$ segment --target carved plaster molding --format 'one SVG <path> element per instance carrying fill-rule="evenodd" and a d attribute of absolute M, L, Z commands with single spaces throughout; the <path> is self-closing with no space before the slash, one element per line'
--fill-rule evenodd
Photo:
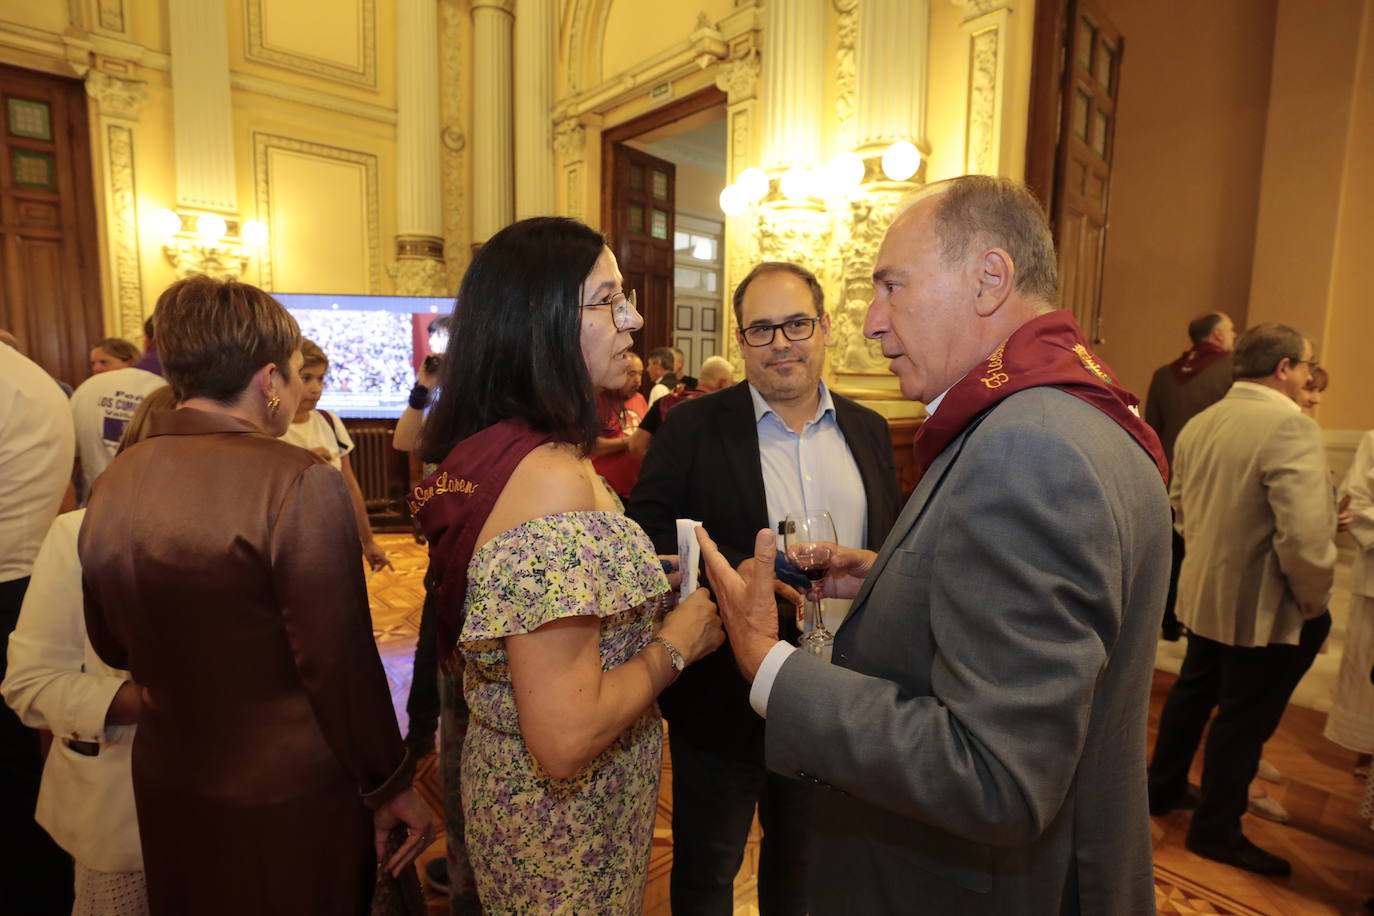
<path fill-rule="evenodd" d="M 357 67 L 265 44 L 263 6 L 269 0 L 245 0 L 245 44 L 243 52 L 245 59 L 278 67 L 310 76 L 374 90 L 378 88 L 376 0 L 357 0 L 358 7 L 361 60 Z"/>
<path fill-rule="evenodd" d="M 858 0 L 834 0 L 834 7 L 838 15 L 837 20 L 836 118 L 838 136 L 844 139 L 841 144 L 847 149 L 854 145 L 856 117 L 857 74 L 856 49 L 858 26 Z"/>
<path fill-rule="evenodd" d="M 143 303 L 134 155 L 134 128 L 129 125 L 108 122 L 105 126 L 105 140 L 109 243 L 117 324 L 120 334 L 131 339 L 141 339 L 143 318 Z"/>
<path fill-rule="evenodd" d="M 966 18 L 974 18 L 1001 9 L 1011 9 L 1011 4 L 1006 0 L 949 0 L 953 5 L 966 11 Z"/>
<path fill-rule="evenodd" d="M 970 174 L 1000 174 L 1002 126 L 1004 107 L 1006 56 L 1006 27 L 1009 11 L 1004 8 L 966 21 L 962 27 L 967 37 L 965 68 L 966 92 L 964 170 Z"/>
<path fill-rule="evenodd" d="M 257 218 L 271 226 L 272 188 L 269 152 L 276 148 L 315 157 L 354 164 L 363 168 L 365 179 L 367 249 L 369 254 L 368 272 L 370 292 L 376 294 L 382 291 L 381 273 L 380 212 L 378 185 L 379 163 L 375 154 L 325 145 L 290 137 L 256 131 L 252 134 L 254 145 L 254 171 Z M 273 287 L 273 250 L 270 244 L 261 250 L 258 260 L 262 287 L 270 291 Z"/>
<path fill-rule="evenodd" d="M 871 294 L 871 275 L 878 248 L 908 188 L 870 188 L 850 202 L 850 210 L 845 219 L 844 240 L 837 248 L 840 260 L 838 289 L 832 338 L 835 342 L 834 362 L 836 370 L 851 374 L 888 376 L 887 360 L 883 358 L 876 342 L 863 338 L 862 327 Z"/>
<path fill-rule="evenodd" d="M 468 176 L 466 159 L 465 112 L 465 88 L 471 83 L 464 54 L 463 36 L 469 20 L 459 0 L 440 0 L 441 143 L 441 181 L 444 206 L 444 260 L 446 272 L 445 292 L 457 290 L 471 254 L 469 215 L 467 211 Z"/>
<path fill-rule="evenodd" d="M 148 99 L 146 82 L 119 78 L 98 70 L 91 70 L 88 75 L 85 84 L 87 94 L 99 104 L 101 116 L 133 121 L 138 121 L 140 109 L 146 104 Z"/>
<path fill-rule="evenodd" d="M 556 123 L 554 133 L 554 143 L 555 151 L 563 158 L 565 163 L 581 162 L 585 157 L 586 135 L 586 127 L 576 118 L 569 118 Z"/>
<path fill-rule="evenodd" d="M 397 294 L 405 296 L 445 296 L 449 290 L 447 269 L 442 257 L 443 239 L 430 237 L 398 236 L 396 240 L 397 250 L 397 261 L 388 267 L 388 272 L 395 284 Z"/>
<path fill-rule="evenodd" d="M 762 66 L 760 55 L 751 47 L 744 56 L 721 63 L 717 69 L 715 80 L 716 87 L 728 95 L 728 104 L 735 104 L 757 97 Z"/>
<path fill-rule="evenodd" d="M 97 7 L 97 23 L 101 29 L 121 34 L 127 34 L 125 10 L 123 0 L 98 0 Z"/>

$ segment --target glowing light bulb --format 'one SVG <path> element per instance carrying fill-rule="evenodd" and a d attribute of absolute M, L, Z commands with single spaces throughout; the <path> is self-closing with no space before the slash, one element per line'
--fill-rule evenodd
<path fill-rule="evenodd" d="M 182 221 L 179 215 L 170 209 L 162 208 L 152 212 L 149 216 L 149 223 L 152 230 L 159 238 L 168 238 L 177 234 L 182 230 Z"/>
<path fill-rule="evenodd" d="M 723 213 L 727 216 L 736 216 L 742 214 L 748 209 L 749 203 L 742 189 L 736 184 L 727 185 L 719 194 L 719 204 Z"/>
<path fill-rule="evenodd" d="M 813 194 L 814 179 L 811 171 L 801 166 L 794 166 L 786 171 L 780 179 L 780 189 L 785 198 L 794 203 L 802 202 Z"/>
<path fill-rule="evenodd" d="M 882 156 L 881 165 L 883 172 L 892 181 L 903 181 L 914 175 L 919 168 L 921 161 L 921 155 L 919 151 L 912 143 L 905 141 L 899 141 L 889 146 Z"/>
<path fill-rule="evenodd" d="M 223 217 L 213 213 L 203 213 L 198 216 L 196 222 L 196 230 L 201 239 L 207 242 L 217 241 L 224 236 L 227 231 L 227 224 Z"/>
<path fill-rule="evenodd" d="M 846 194 L 858 187 L 862 182 L 866 173 L 866 167 L 862 158 L 853 152 L 841 152 L 834 157 L 829 164 L 828 170 L 837 196 Z"/>
<path fill-rule="evenodd" d="M 769 180 L 765 172 L 761 168 L 754 167 L 743 170 L 738 176 L 736 183 L 742 190 L 745 200 L 751 203 L 759 201 L 768 193 L 769 185 Z"/>
<path fill-rule="evenodd" d="M 256 220 L 248 220 L 242 224 L 240 231 L 240 238 L 246 244 L 252 247 L 263 247 L 268 241 L 268 228 L 263 222 Z"/>

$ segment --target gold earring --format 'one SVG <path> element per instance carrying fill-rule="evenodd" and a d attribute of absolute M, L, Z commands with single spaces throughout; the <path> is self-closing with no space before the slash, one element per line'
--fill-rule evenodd
<path fill-rule="evenodd" d="M 267 401 L 267 407 L 271 413 L 276 414 L 280 406 L 280 397 L 274 396 Z"/>

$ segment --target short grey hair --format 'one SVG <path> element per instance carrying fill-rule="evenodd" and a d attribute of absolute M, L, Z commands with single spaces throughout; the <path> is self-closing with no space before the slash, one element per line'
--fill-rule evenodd
<path fill-rule="evenodd" d="M 1233 356 L 1233 377 L 1237 379 L 1255 379 L 1268 377 L 1277 370 L 1279 362 L 1287 357 L 1291 364 L 1302 360 L 1305 337 L 1297 330 L 1284 324 L 1269 322 L 1250 327 L 1237 341 Z"/>
<path fill-rule="evenodd" d="M 706 382 L 726 378 L 733 381 L 734 369 L 728 359 L 718 355 L 707 358 L 702 363 L 698 373 L 699 382 Z"/>
<path fill-rule="evenodd" d="M 1057 259 L 1053 238 L 1045 212 L 1038 199 L 1021 183 L 997 176 L 967 175 L 927 185 L 912 203 L 938 195 L 934 216 L 935 232 L 941 243 L 941 260 L 946 269 L 962 264 L 974 243 L 1002 248 L 1009 254 L 1015 270 L 1014 289 L 1023 294 L 1055 305 L 1058 299 Z"/>

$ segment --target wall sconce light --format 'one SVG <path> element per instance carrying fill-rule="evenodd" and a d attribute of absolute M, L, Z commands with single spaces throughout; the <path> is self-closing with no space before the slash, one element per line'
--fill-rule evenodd
<path fill-rule="evenodd" d="M 267 244 L 269 232 L 265 224 L 255 220 L 246 221 L 240 226 L 235 218 L 227 219 L 221 214 L 203 211 L 176 211 L 164 208 L 149 213 L 148 225 L 159 241 L 179 280 L 199 273 L 221 279 L 242 277 L 254 252 Z"/>
<path fill-rule="evenodd" d="M 904 181 L 915 175 L 920 166 L 921 160 L 921 153 L 912 143 L 905 141 L 899 141 L 889 146 L 882 156 L 881 165 L 884 175 L 892 181 Z"/>
<path fill-rule="evenodd" d="M 846 151 L 836 155 L 826 164 L 812 168 L 802 165 L 795 165 L 784 172 L 778 180 L 777 193 L 792 204 L 800 204 L 810 199 L 819 199 L 828 207 L 844 203 L 869 177 L 868 159 L 856 152 Z M 721 191 L 719 201 L 723 213 L 727 216 L 739 216 L 768 196 L 771 185 L 769 177 L 761 168 L 752 167 L 740 171 L 735 182 Z M 879 162 L 881 175 L 894 182 L 908 181 L 916 175 L 922 163 L 922 154 L 914 144 L 908 141 L 897 141 L 883 151 Z M 876 151 L 869 151 L 869 158 L 876 157 Z"/>

